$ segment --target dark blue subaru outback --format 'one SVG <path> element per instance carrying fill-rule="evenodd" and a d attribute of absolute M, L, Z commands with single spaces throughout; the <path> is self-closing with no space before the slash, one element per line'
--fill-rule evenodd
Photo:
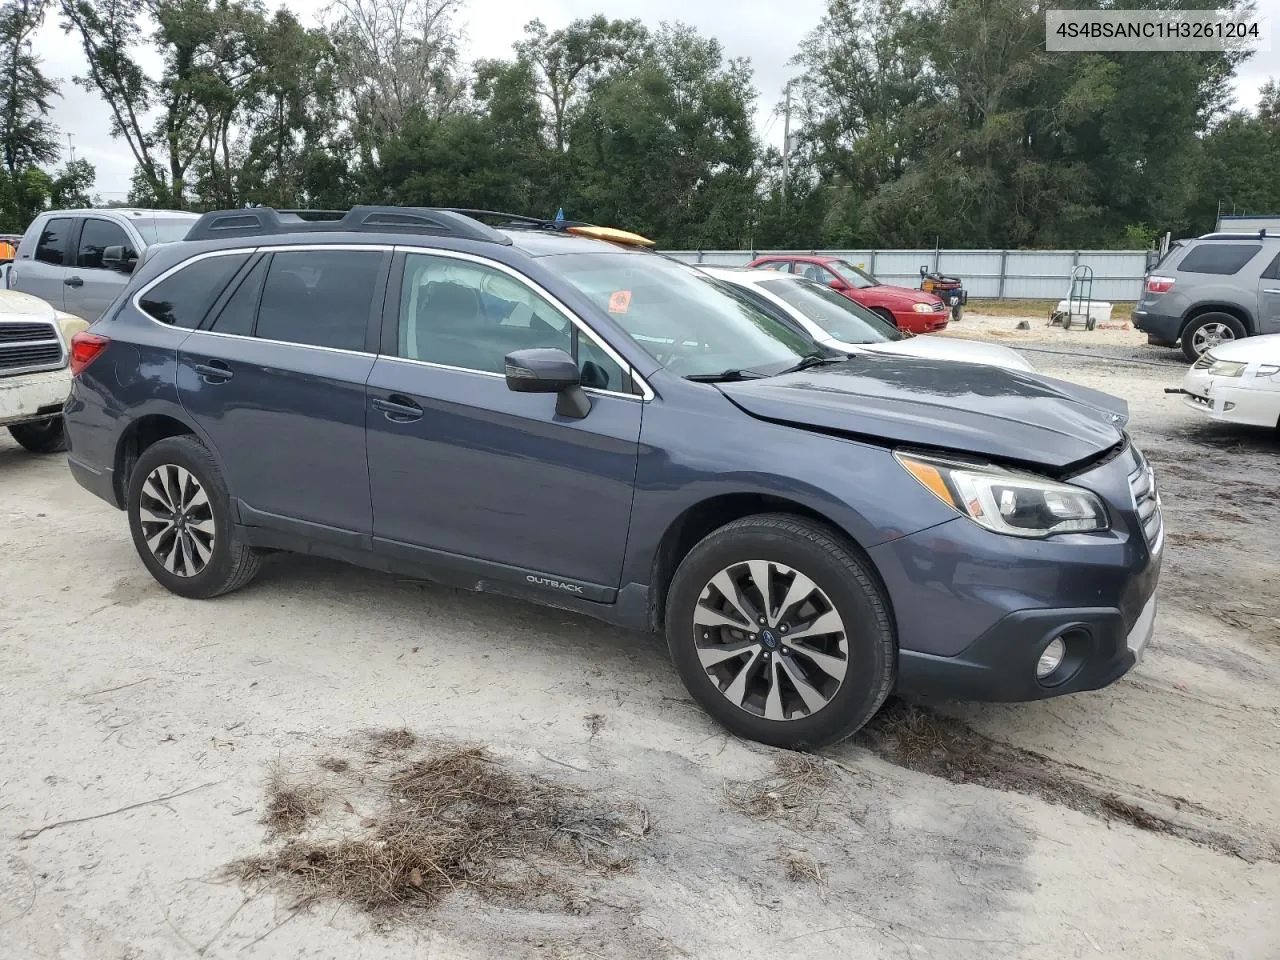
<path fill-rule="evenodd" d="M 187 597 L 210 598 L 249 584 L 267 550 L 312 553 L 479 590 L 507 593 L 666 635 L 677 668 L 695 699 L 736 734 L 796 748 L 831 743 L 859 729 L 893 690 L 969 699 L 1023 701 L 1105 686 L 1132 667 L 1151 635 L 1164 529 L 1152 471 L 1125 432 L 1125 403 L 1096 391 L 1010 369 L 880 354 L 835 356 L 696 271 L 646 249 L 584 236 L 602 231 L 474 211 L 365 207 L 328 221 L 262 208 L 205 214 L 185 241 L 151 249 L 118 301 L 73 346 L 74 387 L 65 413 L 72 471 L 80 484 L 125 512 L 141 560 L 164 587 Z"/>

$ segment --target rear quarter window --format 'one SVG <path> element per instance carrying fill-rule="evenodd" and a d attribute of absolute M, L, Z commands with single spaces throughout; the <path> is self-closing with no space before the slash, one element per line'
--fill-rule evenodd
<path fill-rule="evenodd" d="M 1239 244 L 1210 241 L 1190 249 L 1176 268 L 1180 272 L 1220 275 L 1232 275 L 1236 273 L 1255 257 L 1263 249 L 1261 244 Z"/>
<path fill-rule="evenodd" d="M 190 262 L 141 294 L 137 302 L 143 311 L 159 322 L 190 329 L 197 327 L 222 290 L 248 258 L 248 252 L 207 257 Z"/>

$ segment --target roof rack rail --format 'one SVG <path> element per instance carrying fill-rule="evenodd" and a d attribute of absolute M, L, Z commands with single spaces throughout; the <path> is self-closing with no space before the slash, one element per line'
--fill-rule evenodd
<path fill-rule="evenodd" d="M 436 208 L 383 206 L 356 206 L 347 211 L 315 210 L 279 210 L 268 207 L 252 207 L 206 213 L 197 220 L 185 237 L 188 241 L 301 233 L 394 233 L 427 234 L 511 245 L 510 238 L 473 217 L 453 210 Z M 306 219 L 305 216 L 318 216 L 326 219 Z"/>
<path fill-rule="evenodd" d="M 571 227 L 584 227 L 593 225 L 584 221 L 558 220 L 539 218 L 490 210 L 448 207 L 442 209 L 476 219 L 486 219 L 502 221 L 502 226 L 509 228 L 543 229 L 564 231 Z"/>

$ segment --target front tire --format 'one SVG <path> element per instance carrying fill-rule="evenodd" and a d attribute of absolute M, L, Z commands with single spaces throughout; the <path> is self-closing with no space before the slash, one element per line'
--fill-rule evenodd
<path fill-rule="evenodd" d="M 45 454 L 60 452 L 66 449 L 64 423 L 61 415 L 43 420 L 12 425 L 8 428 L 12 438 L 30 453 Z"/>
<path fill-rule="evenodd" d="M 184 597 L 203 599 L 215 597 L 246 585 L 259 571 L 259 558 L 254 550 L 238 538 L 231 513 L 229 493 L 211 452 L 192 436 L 166 438 L 147 448 L 139 458 L 130 477 L 127 507 L 130 528 L 136 548 L 145 566 L 162 586 Z"/>
<path fill-rule="evenodd" d="M 671 655 L 686 686 L 701 706 L 734 734 L 771 745 L 795 749 L 815 748 L 846 739 L 871 719 L 893 687 L 897 659 L 896 644 L 886 600 L 873 574 L 851 544 L 818 523 L 797 516 L 774 514 L 743 518 L 712 532 L 689 552 L 675 573 L 666 605 L 666 632 Z"/>
<path fill-rule="evenodd" d="M 1219 312 L 1210 312 L 1198 316 L 1183 329 L 1181 336 L 1181 344 L 1184 355 L 1188 361 L 1193 362 L 1210 349 L 1222 343 L 1246 337 L 1247 332 L 1243 324 L 1236 318 L 1228 314 Z"/>

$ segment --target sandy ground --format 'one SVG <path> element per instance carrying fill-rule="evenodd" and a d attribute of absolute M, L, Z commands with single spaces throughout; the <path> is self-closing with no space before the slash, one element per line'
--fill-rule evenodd
<path fill-rule="evenodd" d="M 1280 677 L 1280 491 L 1275 481 L 1280 444 L 1272 433 L 1215 427 L 1161 391 L 1182 375 L 1175 356 L 1123 331 L 1067 332 L 1074 354 L 1028 353 L 1042 370 L 1122 394 L 1161 481 L 1170 537 L 1156 637 L 1143 664 L 1107 691 L 1027 705 L 934 704 L 956 736 L 980 744 L 968 776 L 923 773 L 942 753 L 907 768 L 871 734 L 825 752 L 833 779 L 811 809 L 753 819 L 726 799 L 725 781 L 768 776 L 776 753 L 726 736 L 687 700 L 659 639 L 618 631 L 571 615 L 301 558 L 275 558 L 251 588 L 213 602 L 186 602 L 155 585 L 134 554 L 122 515 L 79 491 L 59 457 L 37 458 L 0 439 L 0 941 L 2 960 L 210 958 L 774 958 L 1280 957 L 1280 712 L 1275 694 Z M 600 802 L 645 806 L 653 824 L 627 872 L 581 878 L 575 907 L 494 902 L 460 891 L 416 921 L 378 924 L 351 907 L 324 903 L 298 910 L 288 893 L 227 879 L 228 863 L 264 851 L 263 788 L 272 768 L 325 783 L 317 758 L 343 756 L 372 781 L 383 775 L 368 756 L 366 731 L 406 726 L 424 738 L 486 744 L 512 768 L 585 789 Z M 1108 819 L 1062 801 L 1077 789 L 1122 797 L 1164 819 Z M 1038 765 L 1061 790 L 1032 790 L 1021 777 L 983 773 L 983 757 L 1010 752 Z M 822 882 L 789 880 L 777 859 L 791 850 L 817 865 Z M 1012 345 L 1060 351 L 1059 332 L 1036 328 Z"/>

